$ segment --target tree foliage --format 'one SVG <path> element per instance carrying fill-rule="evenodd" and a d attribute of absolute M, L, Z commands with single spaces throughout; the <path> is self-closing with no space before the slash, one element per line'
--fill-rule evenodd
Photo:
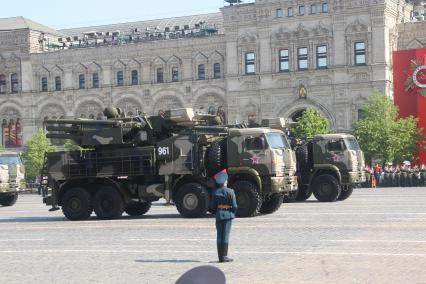
<path fill-rule="evenodd" d="M 385 162 L 395 162 L 400 163 L 405 160 L 413 160 L 419 149 L 419 144 L 423 139 L 422 130 L 417 128 L 418 119 L 411 116 L 406 118 L 398 118 L 398 109 L 389 98 L 379 93 L 374 93 L 369 99 L 367 104 L 363 107 L 364 117 L 355 124 L 354 133 L 358 139 L 359 143 L 365 154 L 367 162 L 373 159 Z"/>
<path fill-rule="evenodd" d="M 29 141 L 25 144 L 25 149 L 22 156 L 24 161 L 25 167 L 26 176 L 32 178 L 33 178 L 40 174 L 41 168 L 42 170 L 44 160 L 44 156 L 46 152 L 52 152 L 56 150 L 56 147 L 51 145 L 45 134 L 42 129 L 40 129 L 32 135 Z"/>
<path fill-rule="evenodd" d="M 332 132 L 327 119 L 323 117 L 319 111 L 312 109 L 306 109 L 300 118 L 296 127 L 292 129 L 292 135 L 297 138 L 302 138 L 311 137 L 318 134 L 327 134 Z"/>

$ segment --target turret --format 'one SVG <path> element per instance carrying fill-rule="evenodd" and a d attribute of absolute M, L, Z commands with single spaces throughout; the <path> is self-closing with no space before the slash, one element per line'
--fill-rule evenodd
<path fill-rule="evenodd" d="M 163 139 L 167 138 L 186 130 L 201 126 L 211 126 L 220 124 L 220 119 L 213 115 L 203 114 L 195 114 L 192 108 L 188 108 L 169 110 L 159 115 L 147 117 L 123 117 L 121 109 L 117 108 L 107 107 L 103 113 L 107 120 L 80 119 L 70 120 L 59 119 L 51 120 L 45 120 L 44 125 L 47 132 L 47 138 L 66 139 L 71 140 L 80 146 L 89 148 L 93 147 L 112 146 L 129 146 L 138 145 L 143 146 L 152 145 Z"/>

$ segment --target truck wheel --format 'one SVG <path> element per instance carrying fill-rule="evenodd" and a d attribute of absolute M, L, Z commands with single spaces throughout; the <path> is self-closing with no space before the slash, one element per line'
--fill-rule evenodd
<path fill-rule="evenodd" d="M 255 215 L 259 211 L 262 204 L 262 200 L 259 192 L 256 185 L 249 181 L 243 181 L 238 181 L 233 184 L 232 187 L 234 189 L 236 196 L 238 208 L 236 213 L 237 217 L 251 217 Z"/>
<path fill-rule="evenodd" d="M 206 166 L 209 174 L 211 175 L 215 174 L 225 168 L 227 163 L 226 162 L 226 152 L 227 148 L 226 139 L 222 139 L 224 140 L 217 141 L 213 143 L 207 152 L 206 162 Z"/>
<path fill-rule="evenodd" d="M 297 193 L 297 191 L 291 191 L 289 192 L 284 195 L 283 202 L 286 203 L 291 203 L 296 201 Z"/>
<path fill-rule="evenodd" d="M 119 192 L 114 188 L 109 186 L 105 186 L 98 189 L 95 194 L 93 201 L 94 210 L 98 218 L 103 219 L 114 219 L 120 217 L 124 211 L 124 203 L 123 198 Z"/>
<path fill-rule="evenodd" d="M 275 194 L 268 200 L 262 203 L 262 205 L 259 211 L 260 213 L 265 214 L 269 214 L 273 213 L 279 209 L 282 204 L 284 199 L 284 195 L 282 194 Z"/>
<path fill-rule="evenodd" d="M 334 176 L 326 174 L 319 176 L 314 180 L 313 185 L 313 193 L 317 200 L 321 202 L 332 202 L 336 201 L 338 197 L 339 197 L 341 192 L 341 188 L 338 181 Z"/>
<path fill-rule="evenodd" d="M 62 211 L 66 218 L 73 221 L 78 220 L 85 220 L 89 218 L 93 210 L 91 204 L 91 197 L 89 193 L 83 188 L 71 188 L 66 191 L 62 199 Z"/>
<path fill-rule="evenodd" d="M 351 196 L 353 192 L 354 187 L 350 186 L 345 190 L 342 189 L 340 196 L 338 198 L 339 201 L 341 201 L 345 200 Z"/>
<path fill-rule="evenodd" d="M 126 205 L 126 206 L 124 210 L 129 216 L 141 216 L 145 214 L 150 210 L 152 202 L 137 202 L 133 201 Z"/>
<path fill-rule="evenodd" d="M 18 198 L 18 193 L 15 193 L 15 194 L 3 196 L 4 197 L 0 197 L 0 205 L 4 206 L 5 207 L 9 206 L 13 206 L 16 202 Z"/>
<path fill-rule="evenodd" d="M 188 183 L 181 186 L 178 190 L 175 199 L 175 203 L 178 211 L 183 217 L 190 218 L 197 218 L 205 216 L 209 208 L 209 194 L 207 190 L 203 185 L 196 183 Z"/>
<path fill-rule="evenodd" d="M 309 186 L 303 185 L 301 186 L 299 186 L 298 189 L 296 197 L 296 201 L 305 201 L 311 197 L 312 195 L 312 190 Z"/>

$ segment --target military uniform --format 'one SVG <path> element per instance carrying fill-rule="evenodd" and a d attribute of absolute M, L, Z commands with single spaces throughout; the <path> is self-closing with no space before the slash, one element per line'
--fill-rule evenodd
<path fill-rule="evenodd" d="M 235 194 L 233 190 L 229 188 L 227 188 L 225 183 L 228 178 L 227 173 L 221 172 L 214 177 L 218 186 L 213 195 L 211 207 L 216 213 L 217 244 L 217 248 L 219 260 L 219 262 L 228 262 L 233 260 L 229 258 L 227 256 L 229 242 L 229 238 L 232 224 L 232 221 L 235 217 L 237 206 Z"/>

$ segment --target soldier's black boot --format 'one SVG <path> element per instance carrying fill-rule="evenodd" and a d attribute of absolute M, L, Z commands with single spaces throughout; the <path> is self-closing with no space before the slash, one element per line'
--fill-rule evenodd
<path fill-rule="evenodd" d="M 231 258 L 227 257 L 228 251 L 228 245 L 229 245 L 228 243 L 224 243 L 223 246 L 223 261 L 221 262 L 231 262 L 234 260 Z"/>
<path fill-rule="evenodd" d="M 224 259 L 223 248 L 223 244 L 219 243 L 217 243 L 217 249 L 219 262 L 224 262 L 223 259 L 224 261 L 223 257 Z"/>

